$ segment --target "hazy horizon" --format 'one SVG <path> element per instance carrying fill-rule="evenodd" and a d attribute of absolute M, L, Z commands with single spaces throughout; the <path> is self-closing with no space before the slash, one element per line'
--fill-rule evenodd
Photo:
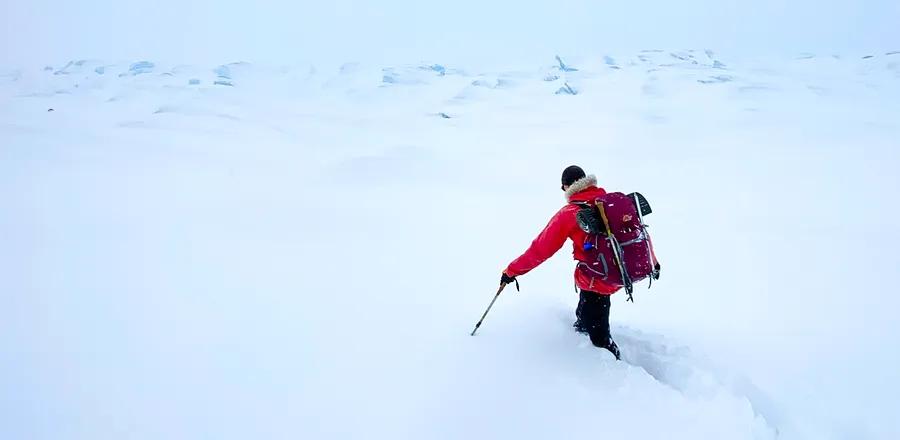
<path fill-rule="evenodd" d="M 829 2 L 764 0 L 759 2 L 698 0 L 676 4 L 615 4 L 607 2 L 570 1 L 524 5 L 517 2 L 494 2 L 487 4 L 470 0 L 435 4 L 398 0 L 382 2 L 338 1 L 326 3 L 270 1 L 256 3 L 164 0 L 152 3 L 129 4 L 98 0 L 74 3 L 38 0 L 4 3 L 3 50 L 0 64 L 21 66 L 60 62 L 71 59 L 150 59 L 168 62 L 216 63 L 240 60 L 269 63 L 408 62 L 439 59 L 448 63 L 506 63 L 544 59 L 556 53 L 567 54 L 617 52 L 651 48 L 685 48 L 710 49 L 731 54 L 789 54 L 801 52 L 859 53 L 900 49 L 900 3 L 883 0 Z"/>

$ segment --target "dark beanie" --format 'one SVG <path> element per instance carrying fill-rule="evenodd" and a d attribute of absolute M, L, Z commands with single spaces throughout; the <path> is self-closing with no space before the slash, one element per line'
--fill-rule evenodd
<path fill-rule="evenodd" d="M 566 186 L 572 184 L 576 181 L 586 176 L 584 170 L 578 166 L 574 165 L 568 167 L 563 171 L 561 179 L 562 185 Z"/>

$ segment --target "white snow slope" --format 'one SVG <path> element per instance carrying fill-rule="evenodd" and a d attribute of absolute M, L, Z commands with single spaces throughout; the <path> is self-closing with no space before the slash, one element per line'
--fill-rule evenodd
<path fill-rule="evenodd" d="M 78 61 L 44 69 L 4 69 L 0 80 L 0 439 L 245 439 L 249 438 L 554 439 L 578 438 L 629 439 L 887 439 L 900 437 L 898 290 L 897 191 L 900 187 L 900 52 L 740 61 L 687 50 L 561 58 L 545 65 L 491 72 L 426 63 L 400 66 L 274 67 L 237 63 L 212 68 L 135 62 Z M 612 310 L 613 333 L 625 355 L 620 363 L 571 330 L 575 301 L 568 248 L 521 280 L 522 293 L 504 292 L 475 338 L 468 334 L 494 293 L 501 269 L 525 248 L 563 201 L 558 182 L 560 170 L 574 162 L 586 168 L 609 190 L 642 191 L 655 207 L 649 221 L 663 266 L 662 279 L 649 291 L 639 286 L 632 305 L 616 294 Z"/>

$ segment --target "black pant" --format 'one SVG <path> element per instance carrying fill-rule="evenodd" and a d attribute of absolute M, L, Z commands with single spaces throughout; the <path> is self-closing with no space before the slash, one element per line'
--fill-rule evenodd
<path fill-rule="evenodd" d="M 581 328 L 587 332 L 593 345 L 610 350 L 618 357 L 618 350 L 610 335 L 609 316 L 611 303 L 609 295 L 603 295 L 593 292 L 581 290 L 579 303 L 576 309 L 576 315 Z"/>

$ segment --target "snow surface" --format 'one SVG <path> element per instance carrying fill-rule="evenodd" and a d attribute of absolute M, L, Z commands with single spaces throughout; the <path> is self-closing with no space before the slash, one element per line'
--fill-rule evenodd
<path fill-rule="evenodd" d="M 898 438 L 900 332 L 898 327 L 896 193 L 900 186 L 900 54 L 885 52 L 833 56 L 809 54 L 788 59 L 732 60 L 710 51 L 648 51 L 556 58 L 531 68 L 489 71 L 433 61 L 407 65 L 273 66 L 237 63 L 208 66 L 168 65 L 150 60 L 114 62 L 86 60 L 0 71 L 0 439 L 386 438 L 883 439 Z M 609 190 L 642 191 L 655 207 L 649 221 L 663 266 L 662 279 L 648 291 L 639 286 L 632 305 L 615 296 L 611 322 L 625 361 L 618 362 L 571 329 L 575 299 L 567 249 L 521 280 L 522 292 L 505 291 L 474 339 L 468 334 L 494 293 L 501 268 L 520 253 L 563 201 L 557 185 L 560 170 L 573 162 L 586 167 Z"/>

